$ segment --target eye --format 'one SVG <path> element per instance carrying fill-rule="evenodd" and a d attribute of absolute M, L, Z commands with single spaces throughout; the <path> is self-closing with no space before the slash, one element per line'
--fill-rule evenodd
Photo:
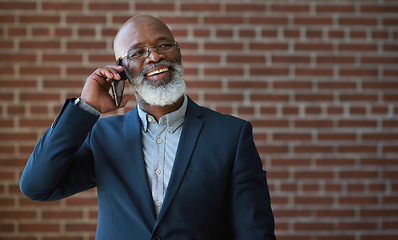
<path fill-rule="evenodd" d="M 136 58 L 140 57 L 146 53 L 147 51 L 147 49 L 145 48 L 136 48 L 129 51 L 129 57 L 132 58 Z"/>
<path fill-rule="evenodd" d="M 174 43 L 160 43 L 162 44 L 157 45 L 157 49 L 166 49 L 170 48 L 174 46 Z"/>

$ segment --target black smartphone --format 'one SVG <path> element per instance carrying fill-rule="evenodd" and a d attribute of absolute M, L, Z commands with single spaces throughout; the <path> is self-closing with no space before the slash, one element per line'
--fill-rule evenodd
<path fill-rule="evenodd" d="M 114 80 L 111 84 L 111 89 L 112 93 L 115 103 L 116 106 L 119 107 L 121 102 L 122 97 L 125 85 L 125 80 L 127 80 L 127 76 L 125 72 L 125 70 L 121 71 L 123 72 L 119 72 L 119 74 L 121 77 L 121 79 L 119 80 Z M 122 61 L 118 60 L 116 63 L 117 65 L 122 66 Z"/>

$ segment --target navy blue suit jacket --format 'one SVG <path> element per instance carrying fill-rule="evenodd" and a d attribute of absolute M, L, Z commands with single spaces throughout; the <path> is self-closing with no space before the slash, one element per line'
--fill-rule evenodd
<path fill-rule="evenodd" d="M 140 132 L 140 122 L 136 108 L 127 114 L 100 119 L 74 105 L 71 100 L 67 101 L 58 117 L 37 144 L 22 174 L 20 185 L 21 191 L 29 198 L 39 201 L 51 201 L 60 199 L 97 186 L 98 198 L 98 218 L 96 236 L 96 240 L 153 239 L 170 239 L 174 240 L 193 239 L 209 240 L 232 239 L 274 239 L 274 222 L 266 179 L 259 156 L 253 141 L 250 123 L 234 117 L 221 114 L 199 106 L 189 99 L 185 120 L 170 180 L 162 208 L 157 218 L 156 216 L 146 174 L 142 150 Z"/>

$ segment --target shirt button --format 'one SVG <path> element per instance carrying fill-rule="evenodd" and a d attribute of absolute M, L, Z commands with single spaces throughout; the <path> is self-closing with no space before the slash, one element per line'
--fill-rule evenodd
<path fill-rule="evenodd" d="M 157 169 L 156 168 L 155 173 L 156 175 L 160 175 L 161 174 L 161 170 Z"/>
<path fill-rule="evenodd" d="M 153 118 L 152 117 L 148 117 L 148 121 L 151 122 L 153 122 Z"/>
<path fill-rule="evenodd" d="M 172 130 L 175 128 L 172 126 L 169 127 L 171 131 Z"/>
<path fill-rule="evenodd" d="M 162 202 L 158 201 L 156 202 L 156 206 L 160 207 L 162 204 Z"/>
<path fill-rule="evenodd" d="M 159 144 L 163 143 L 162 142 L 162 139 L 158 139 L 155 141 Z"/>

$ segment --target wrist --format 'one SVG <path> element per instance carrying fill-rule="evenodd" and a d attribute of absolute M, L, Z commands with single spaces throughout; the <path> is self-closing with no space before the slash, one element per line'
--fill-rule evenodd
<path fill-rule="evenodd" d="M 101 113 L 96 109 L 88 104 L 81 100 L 80 96 L 79 98 L 77 98 L 74 102 L 75 105 L 86 111 L 95 115 L 100 116 Z"/>

